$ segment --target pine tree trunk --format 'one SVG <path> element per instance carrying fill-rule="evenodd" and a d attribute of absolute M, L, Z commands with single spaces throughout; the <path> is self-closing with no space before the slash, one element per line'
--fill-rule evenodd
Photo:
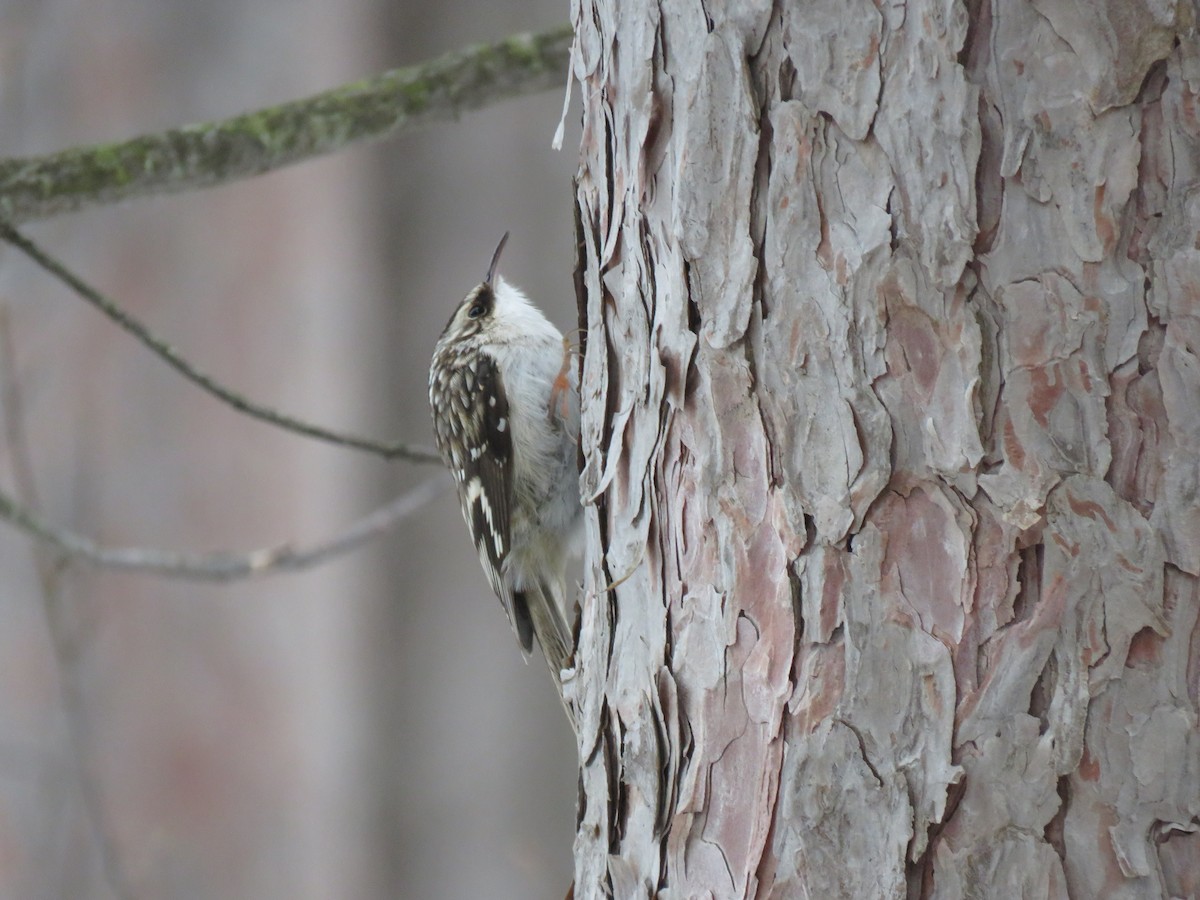
<path fill-rule="evenodd" d="M 708 3 L 578 0 L 576 66 L 586 107 L 578 189 L 587 331 L 582 397 L 591 560 L 576 671 L 568 687 L 581 707 L 582 795 L 575 856 L 577 897 L 1156 897 L 1200 892 L 1200 739 L 1195 725 L 1200 661 L 1200 123 L 1200 50 L 1189 0 L 943 0 Z"/>

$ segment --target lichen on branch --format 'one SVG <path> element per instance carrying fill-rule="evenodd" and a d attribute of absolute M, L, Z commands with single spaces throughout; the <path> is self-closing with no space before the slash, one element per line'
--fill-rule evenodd
<path fill-rule="evenodd" d="M 457 116 L 505 98 L 537 92 L 565 83 L 572 36 L 570 26 L 539 34 L 513 36 L 497 43 L 472 46 L 411 67 L 399 68 L 310 97 L 253 111 L 220 121 L 194 124 L 123 141 L 68 149 L 43 156 L 0 160 L 0 216 L 15 224 L 156 193 L 177 192 L 211 186 L 262 173 L 346 147 L 354 142 L 383 138 L 398 131 Z"/>

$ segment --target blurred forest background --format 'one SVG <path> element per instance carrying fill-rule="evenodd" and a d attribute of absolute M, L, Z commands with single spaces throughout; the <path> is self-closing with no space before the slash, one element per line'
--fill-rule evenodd
<path fill-rule="evenodd" d="M 481 570 L 449 491 L 381 540 L 317 570 L 219 586 L 113 573 L 75 565 L 60 570 L 24 536 L 0 524 L 0 898 L 561 898 L 570 882 L 576 780 L 572 738 L 540 659 L 526 666 Z M 425 383 L 432 346 L 457 300 L 481 278 L 500 233 L 513 231 L 502 269 L 565 330 L 573 327 L 571 177 L 576 167 L 578 111 L 571 109 L 563 152 L 550 149 L 563 95 L 557 91 L 495 105 L 461 120 L 225 187 L 88 211 L 28 225 L 25 231 L 167 338 L 201 368 L 256 399 L 315 422 L 369 436 L 432 444 Z M 322 538 L 440 471 L 324 445 L 249 419 L 197 390 L 10 248 L 0 249 L 0 349 L 4 426 L 0 431 L 0 478 L 15 491 L 27 453 L 35 504 L 49 520 L 109 545 L 242 550 Z M 0 156 L 30 155 L 206 120 L 294 98 L 473 43 L 563 25 L 568 11 L 562 0 L 446 0 L 0 0 Z"/>

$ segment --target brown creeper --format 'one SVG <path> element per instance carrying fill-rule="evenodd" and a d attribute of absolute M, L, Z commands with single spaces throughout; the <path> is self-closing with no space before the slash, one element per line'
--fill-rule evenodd
<path fill-rule="evenodd" d="M 497 247 L 485 279 L 461 301 L 437 342 L 430 369 L 429 390 L 437 446 L 457 485 L 463 516 L 470 528 L 481 563 L 528 659 L 535 635 L 561 694 L 560 671 L 569 665 L 573 644 L 570 623 L 575 604 L 567 599 L 567 567 L 580 542 L 582 521 L 577 468 L 579 406 L 574 367 L 566 364 L 564 337 L 519 290 L 500 279 L 495 270 L 508 233 Z"/>

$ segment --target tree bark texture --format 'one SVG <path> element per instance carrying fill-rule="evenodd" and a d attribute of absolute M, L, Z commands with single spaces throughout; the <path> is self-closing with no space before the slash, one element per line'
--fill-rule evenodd
<path fill-rule="evenodd" d="M 1194 3 L 1165 0 L 826 0 L 692 4 L 576 0 L 574 68 L 586 104 L 578 186 L 587 341 L 582 388 L 591 570 L 582 605 L 580 647 L 568 687 L 580 708 L 581 799 L 575 858 L 577 897 L 1194 897 L 1200 888 L 1200 740 L 1198 736 L 1200 523 L 1200 53 Z"/>

